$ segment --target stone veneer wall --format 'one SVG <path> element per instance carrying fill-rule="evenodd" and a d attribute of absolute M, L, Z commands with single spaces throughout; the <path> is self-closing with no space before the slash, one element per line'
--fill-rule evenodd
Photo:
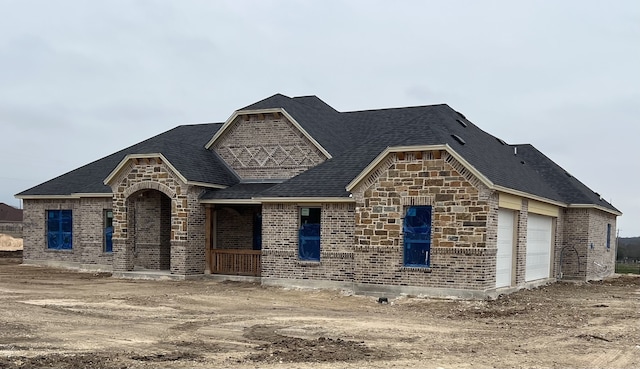
<path fill-rule="evenodd" d="M 327 157 L 289 121 L 279 114 L 277 118 L 272 114 L 239 116 L 235 121 L 216 142 L 212 147 L 233 170 L 243 179 L 283 179 L 290 178 L 325 161 Z M 249 116 L 249 120 L 244 119 Z"/>
<path fill-rule="evenodd" d="M 262 250 L 262 278 L 307 279 L 346 282 L 351 282 L 353 278 L 353 237 L 355 209 L 353 203 L 328 203 L 318 204 L 321 209 L 321 249 L 320 262 L 300 261 L 298 257 L 298 246 L 299 208 L 298 204 L 287 204 L 265 203 L 262 208 L 263 219 Z"/>
<path fill-rule="evenodd" d="M 373 174 L 352 191 L 356 204 L 355 247 L 355 282 L 362 283 L 460 289 L 485 290 L 495 287 L 495 256 L 497 249 L 497 219 L 498 197 L 493 194 L 445 151 L 393 153 L 374 169 Z M 404 267 L 403 262 L 403 241 L 402 226 L 404 213 L 409 205 L 432 205 L 432 223 L 431 264 L 430 268 Z"/>
<path fill-rule="evenodd" d="M 112 253 L 104 252 L 104 210 L 113 208 L 111 198 L 81 198 L 79 199 L 32 200 L 24 200 L 24 246 L 23 257 L 26 263 L 41 261 L 48 261 L 68 263 L 72 264 L 97 265 L 108 268 L 112 263 Z M 47 250 L 46 231 L 46 210 L 72 210 L 73 223 L 72 250 Z"/>
<path fill-rule="evenodd" d="M 150 191 L 159 191 L 168 197 L 171 202 L 171 229 L 170 234 L 171 252 L 170 273 L 183 275 L 200 274 L 204 272 L 204 264 L 205 232 L 204 227 L 205 215 L 204 206 L 199 203 L 198 197 L 202 190 L 198 187 L 187 185 L 159 158 L 130 159 L 119 174 L 110 184 L 114 193 L 114 270 L 121 271 L 128 271 L 134 268 L 134 246 L 135 238 L 129 236 L 129 231 L 134 232 L 135 209 L 132 205 L 136 195 Z"/>

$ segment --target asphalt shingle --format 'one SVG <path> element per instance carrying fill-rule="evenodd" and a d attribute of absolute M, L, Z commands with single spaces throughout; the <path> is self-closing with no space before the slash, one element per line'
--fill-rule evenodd
<path fill-rule="evenodd" d="M 222 123 L 180 126 L 23 192 L 17 195 L 64 195 L 74 193 L 109 193 L 111 189 L 101 183 L 127 154 L 161 153 L 190 181 L 231 186 L 223 190 L 207 190 L 201 199 L 248 199 L 254 197 L 346 197 L 350 195 L 345 188 L 375 158 L 388 147 L 401 146 L 417 146 L 447 144 L 494 184 L 560 202 L 598 205 L 616 211 L 615 207 L 602 199 L 578 180 L 566 174 L 566 171 L 530 145 L 518 145 L 517 155 L 513 146 L 482 130 L 446 104 L 349 112 L 340 113 L 314 95 L 292 98 L 277 94 L 238 110 L 255 110 L 273 108 L 283 108 L 323 147 L 332 155 L 331 159 L 284 182 L 277 184 L 255 183 L 240 183 L 238 179 L 214 152 L 205 149 L 205 145 L 221 127 Z"/>

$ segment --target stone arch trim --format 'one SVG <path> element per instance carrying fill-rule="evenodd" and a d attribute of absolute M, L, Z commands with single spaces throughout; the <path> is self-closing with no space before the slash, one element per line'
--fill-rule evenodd
<path fill-rule="evenodd" d="M 143 182 L 136 183 L 128 187 L 123 193 L 123 197 L 127 198 L 136 192 L 143 190 L 156 190 L 161 192 L 166 195 L 171 199 L 175 199 L 177 195 L 175 191 L 169 187 L 163 184 L 157 182 L 149 181 L 145 181 Z"/>

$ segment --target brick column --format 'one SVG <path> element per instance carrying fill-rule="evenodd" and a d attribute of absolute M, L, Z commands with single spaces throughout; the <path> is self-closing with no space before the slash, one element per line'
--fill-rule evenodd
<path fill-rule="evenodd" d="M 134 266 L 133 261 L 133 247 L 127 239 L 121 238 L 113 238 L 113 267 L 114 271 L 129 271 L 133 270 Z"/>
<path fill-rule="evenodd" d="M 523 199 L 521 209 L 518 213 L 517 226 L 517 234 L 516 257 L 516 285 L 520 285 L 525 283 L 526 273 L 526 255 L 527 233 L 528 211 L 528 200 Z"/>

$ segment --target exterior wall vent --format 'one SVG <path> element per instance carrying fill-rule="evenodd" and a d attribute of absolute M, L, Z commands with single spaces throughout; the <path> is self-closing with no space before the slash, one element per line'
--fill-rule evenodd
<path fill-rule="evenodd" d="M 466 141 L 459 136 L 454 134 L 453 134 L 450 136 L 456 140 L 456 141 L 462 145 L 465 145 L 466 143 Z"/>

